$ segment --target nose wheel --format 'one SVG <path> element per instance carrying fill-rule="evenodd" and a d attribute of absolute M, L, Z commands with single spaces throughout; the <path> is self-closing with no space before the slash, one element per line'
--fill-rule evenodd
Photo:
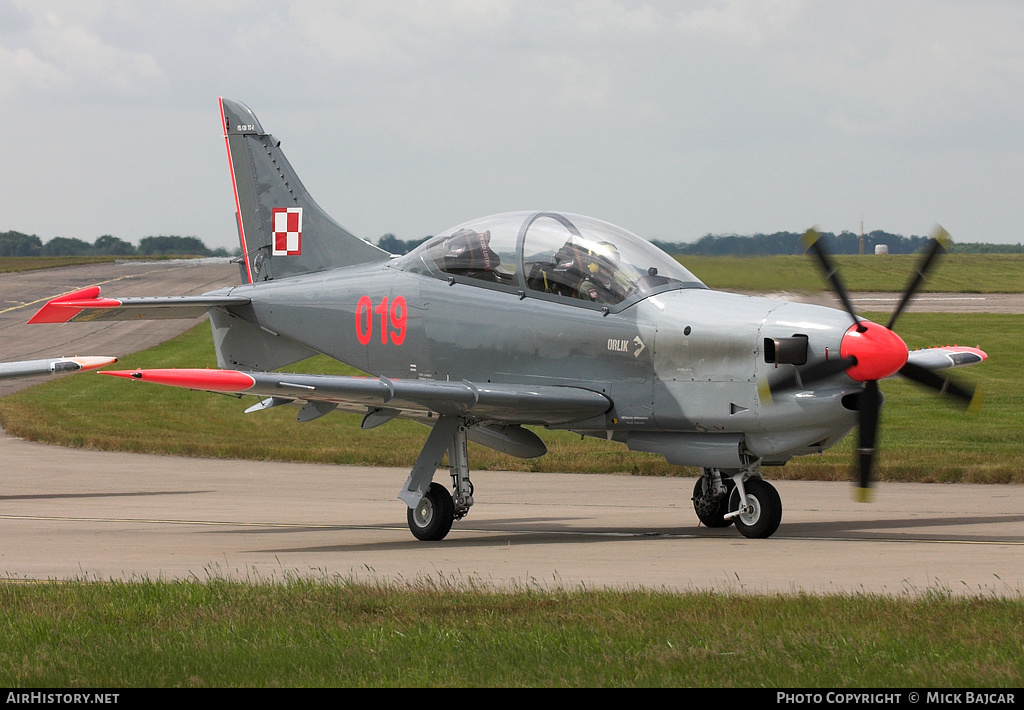
<path fill-rule="evenodd" d="M 770 483 L 758 478 L 750 478 L 733 489 L 729 497 L 729 514 L 725 517 L 733 520 L 738 531 L 748 538 L 767 538 L 777 530 L 782 518 L 782 508 L 781 499 L 776 489 Z"/>

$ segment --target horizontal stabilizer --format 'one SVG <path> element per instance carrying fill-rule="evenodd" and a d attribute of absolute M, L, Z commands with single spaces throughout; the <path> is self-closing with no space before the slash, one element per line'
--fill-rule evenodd
<path fill-rule="evenodd" d="M 610 402 L 603 394 L 576 387 L 542 386 L 421 380 L 392 380 L 384 378 L 256 372 L 203 369 L 155 369 L 130 371 L 107 371 L 103 374 L 192 389 L 290 399 L 306 402 L 320 402 L 359 407 L 396 409 L 410 415 L 430 413 L 461 416 L 470 415 L 483 421 L 509 424 L 564 424 L 603 415 L 611 407 Z"/>
<path fill-rule="evenodd" d="M 51 299 L 29 320 L 29 324 L 104 321 L 175 319 L 189 319 L 201 317 L 211 308 L 248 305 L 251 300 L 243 297 L 217 296 L 143 297 L 137 298 L 100 298 L 100 286 L 94 286 Z"/>

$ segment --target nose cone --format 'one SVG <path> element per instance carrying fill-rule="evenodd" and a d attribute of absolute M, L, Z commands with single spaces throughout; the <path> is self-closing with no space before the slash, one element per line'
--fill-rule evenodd
<path fill-rule="evenodd" d="M 847 374 L 852 378 L 859 381 L 867 381 L 883 379 L 898 372 L 908 360 L 908 349 L 904 341 L 888 328 L 866 320 L 859 323 L 866 328 L 860 332 L 857 325 L 851 326 L 842 337 L 840 352 L 842 357 L 854 356 L 857 361 L 855 365 L 847 369 Z"/>

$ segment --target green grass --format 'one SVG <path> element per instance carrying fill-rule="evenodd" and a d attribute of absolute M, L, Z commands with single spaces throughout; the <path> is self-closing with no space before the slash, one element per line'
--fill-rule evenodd
<path fill-rule="evenodd" d="M 403 586 L 351 584 L 342 580 L 301 580 L 256 584 L 211 579 L 191 582 L 0 583 L 0 687 L 385 687 L 791 687 L 864 688 L 934 687 L 1019 688 L 1024 678 L 1024 599 L 960 596 L 934 589 L 917 597 L 773 595 L 759 597 L 698 591 L 684 595 L 657 591 L 519 590 L 455 589 L 442 581 Z"/>
<path fill-rule="evenodd" d="M 687 268 L 711 288 L 734 290 L 773 291 L 819 291 L 826 288 L 826 283 L 816 264 L 805 255 L 760 257 L 711 257 L 687 256 L 678 258 Z M 1024 254 L 947 254 L 935 265 L 921 291 L 968 293 L 1024 293 Z M 903 291 L 919 260 L 917 255 L 840 255 L 833 257 L 847 289 L 853 291 Z"/>
<path fill-rule="evenodd" d="M 414 422 L 396 421 L 369 431 L 359 429 L 361 416 L 337 413 L 302 425 L 295 421 L 296 410 L 287 406 L 247 415 L 242 411 L 257 400 L 253 397 L 237 398 L 150 385 L 87 373 L 30 388 L 0 399 L 0 424 L 10 433 L 30 440 L 76 447 L 191 456 L 410 467 L 423 444 L 428 429 Z M 953 333 L 958 344 L 981 345 L 990 355 L 988 362 L 954 373 L 985 388 L 987 395 L 981 413 L 969 416 L 924 389 L 900 379 L 881 383 L 887 402 L 883 412 L 878 473 L 880 480 L 1024 483 L 1024 384 L 1017 367 L 1024 315 L 963 315 L 910 313 L 902 315 L 898 329 L 911 348 L 950 343 Z M 581 438 L 570 433 L 539 430 L 550 451 L 540 459 L 521 460 L 471 444 L 470 459 L 474 469 L 623 473 L 651 475 L 695 475 L 695 470 L 670 466 L 660 456 L 630 452 L 620 443 Z M 150 350 L 123 358 L 117 368 L 216 367 L 209 327 L 201 324 L 185 335 Z M 842 480 L 849 476 L 852 436 L 821 456 L 801 457 L 783 467 L 766 469 L 766 476 L 797 479 Z M 343 374 L 354 371 L 320 356 L 288 369 Z"/>

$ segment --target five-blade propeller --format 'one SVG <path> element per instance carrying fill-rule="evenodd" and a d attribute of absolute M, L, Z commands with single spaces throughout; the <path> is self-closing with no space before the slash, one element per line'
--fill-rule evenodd
<path fill-rule="evenodd" d="M 864 390 L 857 396 L 858 428 L 858 442 L 855 473 L 857 498 L 868 500 L 874 460 L 882 399 L 877 380 L 897 374 L 969 406 L 976 405 L 980 397 L 972 386 L 956 382 L 929 369 L 907 362 L 908 351 L 904 342 L 892 330 L 897 318 L 911 300 L 933 266 L 939 253 L 945 250 L 950 240 L 949 235 L 941 227 L 937 227 L 886 326 L 863 320 L 858 317 L 843 283 L 816 230 L 808 230 L 803 237 L 804 247 L 813 254 L 822 271 L 853 320 L 853 324 L 843 337 L 840 357 L 819 362 L 793 372 L 768 386 L 771 394 L 799 389 L 843 372 L 855 380 L 864 382 Z"/>

